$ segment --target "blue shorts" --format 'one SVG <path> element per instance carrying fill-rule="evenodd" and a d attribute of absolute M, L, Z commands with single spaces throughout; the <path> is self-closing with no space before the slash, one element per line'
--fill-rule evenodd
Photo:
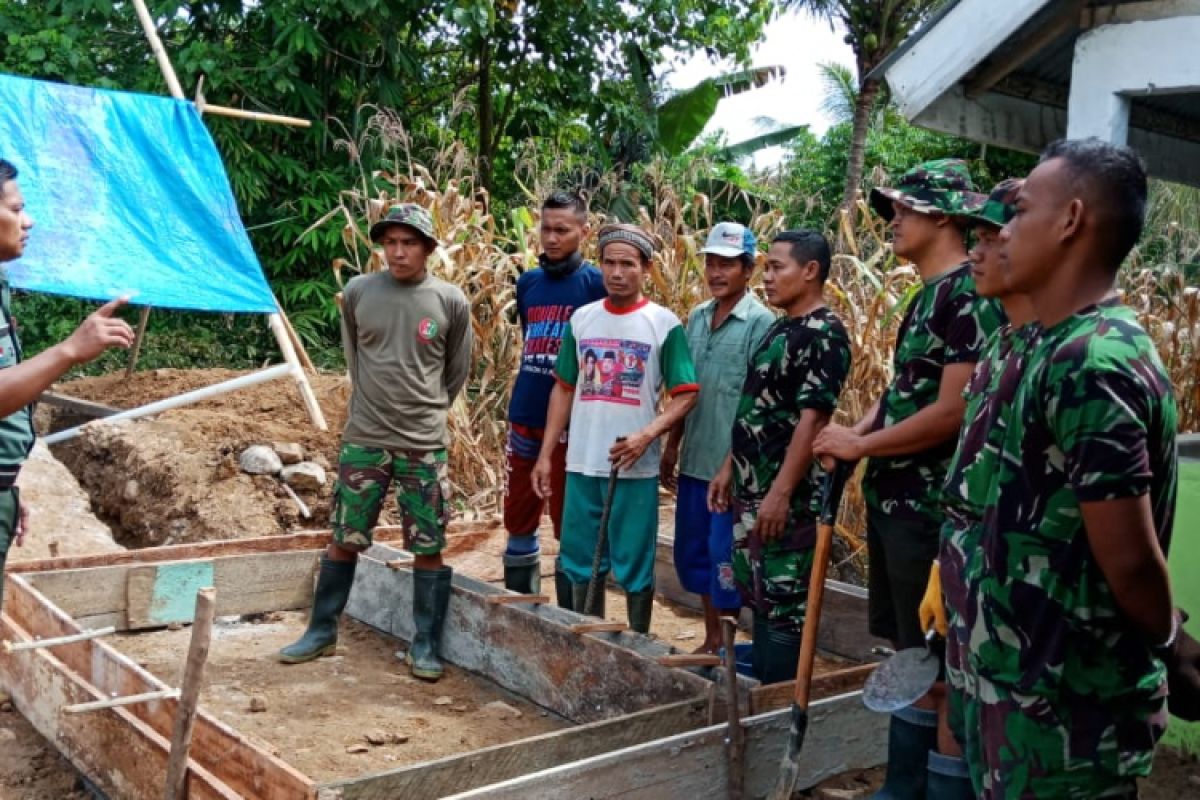
<path fill-rule="evenodd" d="M 712 515 L 707 508 L 707 497 L 709 482 L 683 475 L 679 477 L 676 505 L 674 548 L 674 559 L 677 573 L 684 590 L 697 594 L 708 595 L 716 608 L 727 610 L 740 608 L 741 603 L 734 579 L 732 562 L 733 522 L 732 511 Z"/>

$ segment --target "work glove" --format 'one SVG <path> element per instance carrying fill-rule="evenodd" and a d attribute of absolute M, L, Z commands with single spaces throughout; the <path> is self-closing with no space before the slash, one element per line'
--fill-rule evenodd
<path fill-rule="evenodd" d="M 918 610 L 919 621 L 922 631 L 936 630 L 941 637 L 946 638 L 948 631 L 948 625 L 942 591 L 939 564 L 935 560 L 931 566 L 929 577 L 925 592 Z"/>

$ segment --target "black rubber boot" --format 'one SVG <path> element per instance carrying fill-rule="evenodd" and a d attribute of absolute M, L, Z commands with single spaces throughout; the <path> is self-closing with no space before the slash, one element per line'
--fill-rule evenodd
<path fill-rule="evenodd" d="M 928 753 L 926 799 L 931 800 L 974 800 L 975 796 L 965 761 L 961 758 L 941 754 L 933 750 Z"/>
<path fill-rule="evenodd" d="M 294 664 L 310 661 L 325 655 L 332 655 L 336 649 L 339 618 L 345 607 L 352 587 L 357 561 L 334 561 L 322 555 L 316 590 L 314 595 L 309 623 L 304 635 L 296 642 L 279 651 L 279 658 L 283 663 Z"/>
<path fill-rule="evenodd" d="M 413 608 L 415 632 L 406 660 L 414 677 L 431 681 L 439 681 L 444 671 L 439 656 L 439 645 L 449 600 L 453 571 L 449 566 L 434 570 L 413 569 Z"/>
<path fill-rule="evenodd" d="M 753 669 L 756 676 L 764 686 L 795 679 L 801 640 L 801 633 L 773 628 L 765 617 L 755 614 L 754 619 L 754 645 L 752 649 Z"/>
<path fill-rule="evenodd" d="M 650 588 L 639 592 L 626 592 L 629 627 L 634 631 L 645 634 L 649 633 L 653 607 L 654 589 Z"/>
<path fill-rule="evenodd" d="M 887 773 L 884 786 L 873 796 L 873 800 L 924 800 L 926 794 L 929 752 L 936 748 L 937 726 L 936 711 L 909 707 L 892 713 L 889 731 Z"/>
<path fill-rule="evenodd" d="M 540 552 L 536 551 L 528 554 L 516 555 L 505 554 L 503 557 L 505 589 L 522 594 L 538 594 L 540 590 Z"/>
<path fill-rule="evenodd" d="M 556 600 L 559 607 L 569 610 L 574 610 L 573 599 L 572 586 L 571 582 L 563 570 L 561 558 L 555 558 L 555 580 Z"/>
<path fill-rule="evenodd" d="M 607 575 L 601 575 L 597 589 L 597 595 L 591 607 L 585 608 L 588 591 L 589 583 L 571 584 L 572 596 L 572 609 L 579 613 L 605 619 L 605 591 Z"/>

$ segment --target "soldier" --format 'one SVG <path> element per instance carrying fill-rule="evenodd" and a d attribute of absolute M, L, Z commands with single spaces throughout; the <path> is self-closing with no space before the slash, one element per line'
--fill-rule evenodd
<path fill-rule="evenodd" d="M 755 675 L 765 684 L 794 678 L 805 615 L 809 575 L 813 563 L 820 478 L 811 443 L 832 414 L 851 363 L 850 342 L 841 320 L 823 304 L 822 290 L 831 266 L 831 250 L 825 237 L 815 231 L 795 230 L 777 234 L 768 253 L 764 279 L 767 300 L 786 314 L 771 326 L 752 354 L 733 425 L 731 453 L 709 488 L 709 505 L 715 514 L 730 507 L 731 484 L 734 522 L 734 576 L 745 603 L 754 610 L 753 658 Z"/>
<path fill-rule="evenodd" d="M 583 259 L 579 247 L 588 233 L 588 207 L 579 195 L 557 191 L 545 199 L 541 212 L 539 268 L 523 273 L 516 284 L 516 303 L 524 342 L 520 367 L 512 391 L 508 412 L 507 477 L 504 505 L 504 524 L 509 537 L 503 559 L 506 588 L 523 594 L 540 592 L 540 548 L 536 535 L 546 503 L 533 490 L 530 477 L 541 447 L 549 399 L 554 383 L 554 365 L 566 325 L 574 310 L 606 296 L 600 270 Z M 561 539 L 566 452 L 565 435 L 553 453 L 552 481 L 555 488 L 549 504 L 555 539 Z M 558 558 L 555 572 L 558 605 L 571 609 L 571 591 Z M 590 359 L 594 370 L 595 355 Z"/>
<path fill-rule="evenodd" d="M 572 433 L 568 446 L 564 528 L 561 549 L 563 569 L 572 584 L 574 611 L 604 617 L 603 590 L 589 608 L 585 605 L 610 473 L 615 466 L 620 472 L 612 502 L 607 544 L 600 556 L 601 589 L 610 564 L 616 580 L 626 592 L 630 628 L 648 633 L 652 612 L 658 510 L 659 440 L 693 408 L 699 390 L 683 327 L 673 313 L 643 297 L 642 290 L 653 256 L 653 242 L 642 229 L 629 225 L 610 225 L 599 232 L 600 264 L 608 297 L 573 313 L 555 367 L 558 383 L 552 392 L 541 452 L 533 474 L 534 489 L 543 499 L 552 496 L 552 452 L 558 438 L 570 420 Z M 585 389 L 580 380 L 580 363 L 588 350 L 605 354 L 601 359 L 602 385 Z M 671 398 L 659 413 L 660 394 L 664 388 Z M 618 369 L 622 362 L 637 363 L 633 368 Z"/>
<path fill-rule="evenodd" d="M 983 510 L 995 486 L 999 448 L 1007 422 L 1004 413 L 1009 406 L 1039 332 L 1028 296 L 1008 290 L 999 241 L 999 230 L 1012 218 L 1018 181 L 1010 180 L 999 183 L 978 210 L 968 215 L 976 242 L 969 255 L 978 296 L 998 299 L 1008 321 L 989 338 L 966 389 L 966 409 L 956 451 L 948 469 L 942 502 L 945 515 L 938 558 L 931 568 L 929 584 L 920 607 L 921 630 L 935 627 L 946 640 L 947 703 L 940 705 L 938 750 L 929 752 L 927 798 L 971 798 L 973 794 L 967 768 L 962 758 L 963 742 L 979 733 L 964 724 L 964 697 L 975 693 L 966 650 L 974 613 L 964 581 L 968 563 L 976 565 Z"/>
<path fill-rule="evenodd" d="M 852 429 L 831 423 L 820 433 L 814 446 L 817 454 L 848 461 L 870 458 L 862 483 L 868 514 L 869 622 L 871 634 L 891 640 L 896 648 L 924 647 L 924 634 L 918 623 L 918 608 L 938 546 L 943 519 L 940 504 L 941 492 L 964 410 L 963 391 L 988 336 L 1002 322 L 998 304 L 977 296 L 965 247 L 963 214 L 977 201 L 965 163 L 954 158 L 923 163 L 902 176 L 895 188 L 877 188 L 871 192 L 872 208 L 890 222 L 895 255 L 914 262 L 923 283 L 908 307 L 897 338 L 893 380 L 881 398 Z M 892 715 L 889 738 L 888 776 L 881 798 L 924 797 L 929 752 L 937 743 L 935 699 L 926 697 Z"/>
<path fill-rule="evenodd" d="M 394 206 L 385 218 L 370 227 L 371 240 L 382 247 L 388 270 L 353 278 L 344 289 L 343 340 L 353 387 L 340 455 L 331 516 L 333 540 L 323 556 L 308 629 L 300 640 L 279 651 L 283 663 L 301 663 L 336 651 L 338 621 L 348 599 L 359 553 L 370 547 L 375 526 L 390 484 L 395 483 L 397 504 L 403 528 L 405 548 L 414 553 L 413 586 L 414 637 L 405 659 L 415 677 L 436 681 L 443 673 L 437 650 L 450 593 L 452 570 L 441 561 L 448 515 L 447 453 L 449 408 L 470 374 L 472 339 L 469 303 L 460 289 L 428 273 L 427 260 L 437 246 L 430 212 L 412 203 Z"/>
<path fill-rule="evenodd" d="M 132 328 L 112 315 L 127 301 L 121 298 L 108 303 L 89 316 L 71 336 L 30 359 L 24 360 L 11 309 L 8 276 L 3 264 L 22 257 L 34 223 L 25 208 L 25 200 L 17 182 L 18 170 L 11 162 L 0 159 L 0 320 L 0 506 L 0 604 L 3 600 L 4 567 L 9 549 L 13 544 L 22 546 L 27 529 L 28 508 L 21 502 L 16 482 L 20 469 L 34 445 L 33 404 L 43 391 L 71 367 L 91 361 L 110 347 L 130 347 L 134 337 Z"/>
<path fill-rule="evenodd" d="M 712 298 L 693 309 L 688 318 L 686 335 L 701 385 L 707 387 L 684 423 L 673 428 L 663 454 L 661 470 L 664 485 L 677 487 L 674 548 L 675 567 L 684 590 L 700 595 L 704 611 L 705 638 L 695 652 L 716 653 L 721 641 L 719 614 L 736 616 L 740 603 L 732 568 L 733 515 L 728 511 L 711 513 L 707 500 L 710 481 L 718 474 L 729 451 L 731 429 L 749 358 L 776 317 L 748 291 L 748 282 L 755 268 L 756 240 L 751 230 L 737 223 L 723 222 L 712 227 L 704 247 L 705 277 Z M 674 472 L 678 463 L 678 481 Z"/>
<path fill-rule="evenodd" d="M 1147 185 L 1143 165 L 1131 149 L 1091 139 L 1050 144 L 1016 196 L 1016 215 L 1000 233 L 1008 256 L 1008 289 L 1028 294 L 1043 332 L 1014 398 L 999 454 L 996 492 L 985 513 L 977 564 L 967 570 L 977 614 L 970 632 L 969 656 L 978 691 L 967 721 L 980 732 L 965 754 L 983 798 L 1047 797 L 1064 798 L 1136 797 L 1136 778 L 1150 773 L 1155 744 L 1166 726 L 1164 659 L 1173 659 L 1179 629 L 1166 569 L 1176 492 L 1176 409 L 1169 378 L 1133 310 L 1119 303 L 1114 284 L 1118 268 L 1143 230 Z"/>

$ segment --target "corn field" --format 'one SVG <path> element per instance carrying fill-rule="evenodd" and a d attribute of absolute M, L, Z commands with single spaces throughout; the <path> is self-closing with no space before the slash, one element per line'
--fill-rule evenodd
<path fill-rule="evenodd" d="M 355 274 L 383 269 L 381 254 L 371 246 L 366 231 L 396 203 L 412 201 L 430 210 L 439 242 L 431 271 L 462 288 L 471 303 L 475 340 L 476 372 L 451 411 L 450 477 L 459 493 L 461 512 L 470 517 L 492 515 L 499 509 L 503 489 L 506 402 L 520 359 L 522 342 L 515 307 L 515 282 L 522 271 L 536 266 L 540 200 L 556 187 L 559 176 L 543 164 L 521 163 L 517 175 L 528 196 L 528 205 L 513 210 L 506 221 L 493 216 L 487 197 L 474 186 L 474 157 L 457 142 L 448 142 L 424 165 L 412 157 L 402 124 L 392 113 L 379 110 L 359 142 L 339 142 L 355 160 L 365 146 L 383 147 L 391 156 L 391 169 L 362 175 L 360 185 L 342 192 L 340 205 L 314 226 L 340 221 L 347 254 L 332 265 L 339 286 Z M 853 366 L 834 418 L 841 423 L 856 422 L 879 396 L 891 378 L 891 355 L 903 305 L 919 285 L 915 271 L 892 257 L 884 223 L 868 211 L 860 197 L 857 228 L 844 218 L 839 223 L 843 251 L 835 255 L 825 299 L 845 323 L 853 347 Z M 646 177 L 651 190 L 642 199 L 638 223 L 656 239 L 656 249 L 647 294 L 685 319 L 689 309 L 706 297 L 700 248 L 713 219 L 714 198 L 681 190 L 660 167 L 650 165 Z M 1178 269 L 1155 269 L 1144 263 L 1139 250 L 1123 274 L 1123 293 L 1155 340 L 1178 391 L 1181 431 L 1200 428 L 1200 377 L 1197 373 L 1197 343 L 1200 338 L 1200 289 L 1187 285 Z M 857 479 L 848 487 L 839 524 L 839 574 L 861 573 L 865 560 L 865 511 Z M 1178 263 L 1194 262 L 1200 249 L 1196 234 L 1185 235 L 1175 226 L 1160 229 Z M 747 223 L 762 242 L 787 226 L 780 212 L 759 208 Z M 592 232 L 608 221 L 603 214 L 591 213 Z M 584 245 L 585 256 L 596 260 L 594 235 Z M 761 275 L 757 270 L 751 288 L 761 295 Z"/>

